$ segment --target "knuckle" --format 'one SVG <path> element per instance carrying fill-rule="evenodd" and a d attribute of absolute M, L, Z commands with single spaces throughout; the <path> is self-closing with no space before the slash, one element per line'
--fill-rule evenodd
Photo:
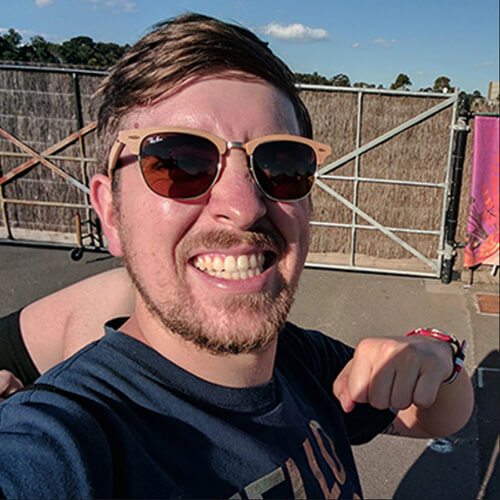
<path fill-rule="evenodd" d="M 372 344 L 371 339 L 364 339 L 359 342 L 359 343 L 356 349 L 355 354 L 364 356 L 366 352 L 370 351 L 372 347 Z"/>
<path fill-rule="evenodd" d="M 428 394 L 416 394 L 414 397 L 414 401 L 413 401 L 416 406 L 420 408 L 428 408 L 432 405 L 433 401 L 432 395 Z"/>
<path fill-rule="evenodd" d="M 399 343 L 395 339 L 387 338 L 368 338 L 361 340 L 356 349 L 355 354 L 356 358 L 370 359 L 374 361 L 377 361 L 381 359 L 391 359 L 398 350 Z"/>
<path fill-rule="evenodd" d="M 379 410 L 382 410 L 388 408 L 389 404 L 389 399 L 388 395 L 386 396 L 384 392 L 378 391 L 371 391 L 369 395 L 369 404 L 373 407 Z"/>
<path fill-rule="evenodd" d="M 400 339 L 387 338 L 381 343 L 380 350 L 380 354 L 382 359 L 387 360 L 392 360 L 397 357 L 401 355 L 401 353 L 405 353 L 406 348 L 406 344 L 401 343 Z"/>
<path fill-rule="evenodd" d="M 370 400 L 370 405 L 375 408 L 379 410 L 383 410 L 387 408 L 388 408 L 389 405 L 384 401 L 380 399 L 376 398 Z"/>
<path fill-rule="evenodd" d="M 411 404 L 411 402 L 410 398 L 409 398 L 396 397 L 391 400 L 391 407 L 397 410 L 404 410 L 408 408 Z"/>

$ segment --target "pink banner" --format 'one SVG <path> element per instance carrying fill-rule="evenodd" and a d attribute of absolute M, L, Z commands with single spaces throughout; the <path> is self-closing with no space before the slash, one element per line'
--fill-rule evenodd
<path fill-rule="evenodd" d="M 499 118 L 488 116 L 476 116 L 474 120 L 475 125 L 471 191 L 471 203 L 468 222 L 468 241 L 465 249 L 464 262 L 464 267 L 473 267 L 480 264 L 499 265 Z"/>

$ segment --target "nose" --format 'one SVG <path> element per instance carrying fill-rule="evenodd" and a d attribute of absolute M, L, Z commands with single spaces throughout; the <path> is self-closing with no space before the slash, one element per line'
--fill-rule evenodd
<path fill-rule="evenodd" d="M 211 190 L 208 208 L 210 214 L 216 221 L 240 230 L 248 230 L 262 218 L 267 212 L 266 202 L 263 194 L 256 184 L 248 167 L 248 157 L 242 149 L 229 149 L 222 159 L 222 169 L 218 180 Z"/>

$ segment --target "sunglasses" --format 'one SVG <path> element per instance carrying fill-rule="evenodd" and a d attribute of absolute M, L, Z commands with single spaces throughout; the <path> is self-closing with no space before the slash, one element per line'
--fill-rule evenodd
<path fill-rule="evenodd" d="M 120 131 L 109 156 L 108 173 L 110 177 L 114 170 L 125 165 L 123 160 L 118 160 L 125 145 L 138 160 L 144 180 L 153 192 L 164 197 L 185 200 L 196 199 L 207 193 L 217 181 L 221 171 L 222 157 L 229 149 L 236 148 L 244 150 L 249 158 L 249 167 L 256 184 L 267 197 L 275 201 L 297 201 L 308 196 L 312 189 L 317 173 L 318 168 L 331 153 L 330 147 L 314 140 L 294 135 L 270 135 L 254 139 L 246 143 L 228 142 L 217 136 L 201 130 L 179 127 L 155 127 Z"/>

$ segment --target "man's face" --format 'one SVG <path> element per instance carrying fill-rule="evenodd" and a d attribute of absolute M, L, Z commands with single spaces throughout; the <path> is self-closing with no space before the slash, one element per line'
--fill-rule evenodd
<path fill-rule="evenodd" d="M 307 253 L 309 234 L 309 200 L 290 203 L 272 201 L 266 198 L 256 185 L 249 170 L 245 153 L 239 149 L 231 149 L 223 156 L 221 176 L 208 194 L 193 201 L 181 201 L 162 197 L 152 192 L 143 180 L 137 163 L 121 169 L 117 220 L 120 239 L 118 254 L 122 253 L 128 269 L 138 290 L 138 312 L 143 307 L 164 327 L 215 353 L 230 353 L 248 352 L 265 345 L 274 338 L 285 322 Z M 279 91 L 268 83 L 219 76 L 193 81 L 176 93 L 152 106 L 142 108 L 127 117 L 123 129 L 169 125 L 202 129 L 229 141 L 245 142 L 264 135 L 284 133 L 300 134 L 292 103 Z M 129 154 L 126 148 L 121 155 Z"/>

